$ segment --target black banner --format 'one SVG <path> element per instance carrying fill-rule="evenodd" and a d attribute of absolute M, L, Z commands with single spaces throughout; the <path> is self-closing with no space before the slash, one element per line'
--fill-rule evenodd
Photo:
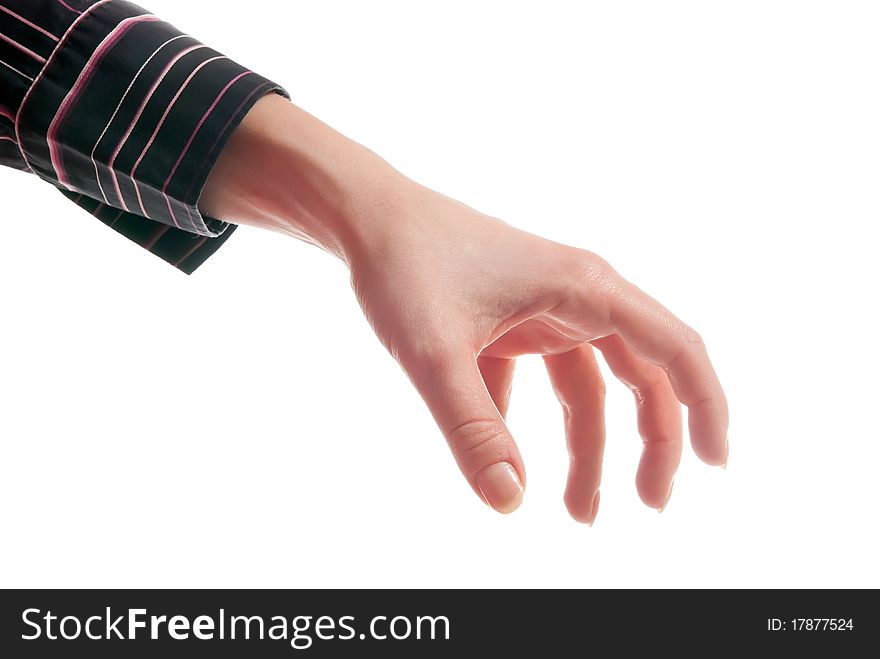
<path fill-rule="evenodd" d="M 771 650 L 830 652 L 842 657 L 879 641 L 877 591 L 807 590 L 649 590 L 43 590 L 0 591 L 0 657 L 191 657 L 227 653 L 246 657 L 452 656 L 462 652 L 491 651 L 493 655 L 538 656 L 634 652 L 649 647 L 663 652 L 690 649 L 702 652 Z"/>

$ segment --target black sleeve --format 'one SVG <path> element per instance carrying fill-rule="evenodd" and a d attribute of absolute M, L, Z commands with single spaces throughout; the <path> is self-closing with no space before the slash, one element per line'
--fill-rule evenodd
<path fill-rule="evenodd" d="M 189 275 L 226 241 L 236 226 L 200 214 L 197 203 L 206 180 L 231 134 L 256 101 L 270 91 L 288 96 L 280 86 L 240 65 L 130 2 L 117 0 L 0 0 L 0 164 L 35 173 L 61 190 L 68 198 L 120 233 Z"/>

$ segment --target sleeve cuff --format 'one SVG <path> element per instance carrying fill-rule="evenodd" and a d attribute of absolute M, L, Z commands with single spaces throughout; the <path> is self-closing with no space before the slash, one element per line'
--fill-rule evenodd
<path fill-rule="evenodd" d="M 32 170 L 102 221 L 189 275 L 226 241 L 236 226 L 201 214 L 197 206 L 203 188 L 226 143 L 243 118 L 263 95 L 273 92 L 290 98 L 286 90 L 208 47 L 132 3 L 119 1 L 96 5 L 78 19 L 57 46 L 23 101 L 18 128 L 22 150 Z"/>

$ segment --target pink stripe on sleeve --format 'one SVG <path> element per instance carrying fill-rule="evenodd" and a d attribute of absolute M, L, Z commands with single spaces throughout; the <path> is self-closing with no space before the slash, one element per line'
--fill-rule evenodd
<path fill-rule="evenodd" d="M 80 14 L 70 25 L 49 57 L 47 63 L 40 72 L 35 80 L 25 76 L 32 80 L 32 83 L 25 95 L 17 111 L 16 118 L 16 138 L 22 158 L 27 166 L 28 171 L 35 172 L 31 166 L 24 149 L 20 134 L 21 126 L 21 118 L 33 91 L 44 75 L 49 66 L 69 36 L 84 19 L 92 12 L 104 5 L 115 0 L 99 0 L 82 12 L 77 12 Z"/>
<path fill-rule="evenodd" d="M 168 116 L 175 105 L 180 96 L 200 70 L 210 63 L 215 61 L 229 59 L 224 56 L 217 56 L 208 59 L 201 63 L 192 71 L 178 90 L 161 117 L 154 131 L 134 165 L 129 175 L 134 185 L 140 206 L 144 216 L 149 217 L 145 209 L 135 177 L 135 173 L 146 154 L 149 150 Z M 173 218 L 176 226 L 180 228 L 176 220 L 172 213 Z"/>
<path fill-rule="evenodd" d="M 226 85 L 206 112 L 201 119 L 183 149 L 167 178 L 162 189 L 162 193 L 175 224 L 177 224 L 177 220 L 172 207 L 170 199 L 166 193 L 169 184 L 195 138 L 205 122 L 230 88 L 240 79 L 252 73 L 250 70 L 237 76 Z M 194 230 L 199 231 L 187 206 L 187 215 Z"/>
<path fill-rule="evenodd" d="M 82 12 L 73 8 L 63 0 L 57 0 L 60 4 L 69 10 L 73 12 L 78 14 L 82 14 Z"/>
<path fill-rule="evenodd" d="M 11 10 L 0 4 L 0 11 L 1 11 L 13 17 L 19 21 L 37 31 L 56 42 L 60 39 L 40 26 L 23 17 Z"/>
<path fill-rule="evenodd" d="M 10 111 L 5 108 L 1 106 L 0 107 L 0 116 L 4 117 L 14 122 L 15 121 L 14 117 Z"/>
<path fill-rule="evenodd" d="M 0 40 L 9 44 L 20 51 L 36 60 L 39 64 L 45 64 L 46 60 L 45 58 L 22 45 L 12 39 L 4 34 L 0 32 Z"/>
<path fill-rule="evenodd" d="M 197 125 L 194 131 L 188 140 L 174 165 L 171 170 L 163 186 L 162 193 L 166 192 L 169 184 L 195 138 L 205 122 L 228 91 L 233 85 L 245 76 L 252 74 L 250 70 L 237 76 L 226 85 L 206 112 Z"/>
<path fill-rule="evenodd" d="M 135 127 L 156 90 L 172 68 L 178 61 L 186 55 L 196 50 L 207 48 L 205 45 L 195 45 L 186 48 L 175 56 L 166 66 L 154 83 L 142 102 L 136 114 L 128 128 L 118 144 L 111 157 L 108 164 L 116 193 L 124 210 L 129 211 L 122 194 L 116 173 L 113 167 L 116 159 L 127 141 L 130 137 Z"/>
<path fill-rule="evenodd" d="M 106 193 L 102 185 L 95 154 L 101 143 L 117 116 L 123 104 L 137 81 L 147 66 L 158 54 L 163 49 L 169 44 L 181 38 L 187 38 L 187 35 L 179 35 L 166 41 L 157 48 L 147 59 L 142 65 L 133 78 L 120 100 L 115 110 L 96 142 L 91 152 L 90 156 L 95 172 L 96 181 L 105 203 L 109 203 Z"/>
<path fill-rule="evenodd" d="M 64 172 L 60 145 L 57 140 L 58 131 L 76 99 L 93 76 L 98 64 L 106 54 L 119 40 L 125 33 L 138 23 L 159 21 L 158 17 L 149 14 L 124 19 L 101 43 L 88 60 L 73 86 L 63 100 L 51 123 L 47 132 L 47 142 L 49 146 L 51 160 L 58 182 L 68 189 L 72 189 Z"/>

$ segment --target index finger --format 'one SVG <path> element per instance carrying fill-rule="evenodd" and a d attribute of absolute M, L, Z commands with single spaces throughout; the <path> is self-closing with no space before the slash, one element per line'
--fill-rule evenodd
<path fill-rule="evenodd" d="M 629 282 L 621 278 L 614 282 L 614 294 L 609 297 L 608 318 L 613 329 L 638 356 L 663 368 L 666 372 L 678 400 L 688 408 L 688 426 L 692 445 L 699 458 L 710 465 L 726 466 L 728 451 L 727 436 L 729 420 L 727 401 L 702 339 L 698 333 L 680 320 L 657 301 Z"/>

